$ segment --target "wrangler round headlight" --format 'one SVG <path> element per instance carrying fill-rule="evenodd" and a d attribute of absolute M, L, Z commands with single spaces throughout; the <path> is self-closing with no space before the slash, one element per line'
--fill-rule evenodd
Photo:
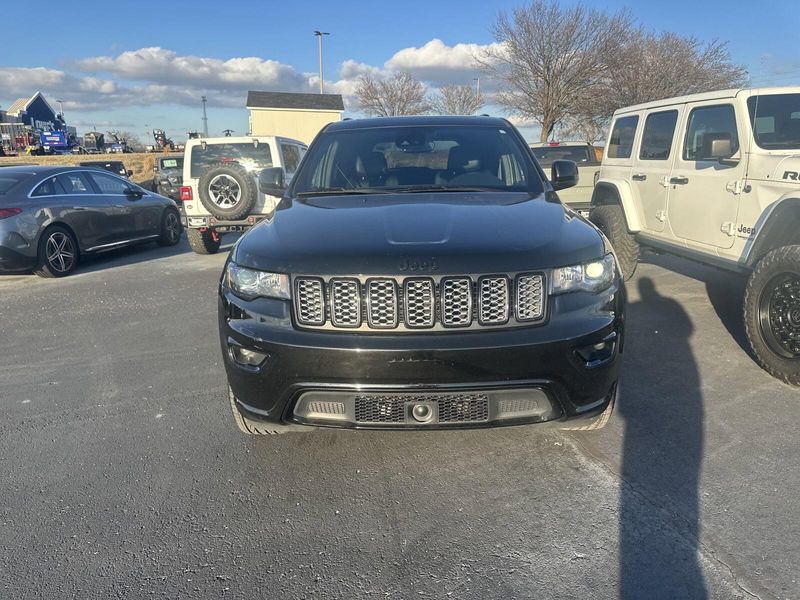
<path fill-rule="evenodd" d="M 290 286 L 288 274 L 267 272 L 243 267 L 233 262 L 229 262 L 226 273 L 226 281 L 229 288 L 238 295 L 250 299 L 257 297 L 264 297 L 284 299 L 290 299 Z"/>
<path fill-rule="evenodd" d="M 602 259 L 587 263 L 554 269 L 551 281 L 551 292 L 555 294 L 573 291 L 586 291 L 595 292 L 607 288 L 613 282 L 615 264 L 614 257 L 610 252 Z"/>

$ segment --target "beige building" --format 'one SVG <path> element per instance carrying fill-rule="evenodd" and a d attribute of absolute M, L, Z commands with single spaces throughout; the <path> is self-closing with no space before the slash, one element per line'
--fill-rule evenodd
<path fill-rule="evenodd" d="M 337 94 L 318 94 L 248 91 L 247 108 L 250 112 L 249 123 L 251 136 L 272 135 L 293 138 L 309 144 L 320 130 L 328 123 L 341 120 L 341 115 L 344 110 L 342 96 Z"/>

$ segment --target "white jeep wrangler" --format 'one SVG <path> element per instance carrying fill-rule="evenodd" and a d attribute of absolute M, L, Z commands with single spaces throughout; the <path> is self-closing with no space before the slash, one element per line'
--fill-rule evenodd
<path fill-rule="evenodd" d="M 754 356 L 767 372 L 789 384 L 800 385 L 800 86 L 722 91 L 668 99 L 618 110 L 614 115 L 605 154 L 592 199 L 591 220 L 606 234 L 615 250 L 625 279 L 633 275 L 642 245 L 731 270 L 750 273 L 744 300 L 744 323 Z"/>
<path fill-rule="evenodd" d="M 221 235 L 227 232 L 243 231 L 272 215 L 279 199 L 259 192 L 257 179 L 262 168 L 282 167 L 289 182 L 307 148 L 303 142 L 287 138 L 272 136 L 249 137 L 226 137 L 191 139 L 186 143 L 183 166 L 183 183 L 179 193 L 185 212 L 185 225 L 189 245 L 198 254 L 212 254 L 218 252 L 221 242 Z"/>

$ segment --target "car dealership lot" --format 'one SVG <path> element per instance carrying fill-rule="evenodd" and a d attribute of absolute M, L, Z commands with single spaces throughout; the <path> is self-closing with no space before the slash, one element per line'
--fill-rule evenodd
<path fill-rule="evenodd" d="M 669 257 L 648 257 L 628 286 L 630 303 L 622 395 L 615 418 L 604 431 L 567 434 L 537 427 L 457 432 L 334 432 L 247 439 L 236 431 L 226 400 L 216 330 L 216 284 L 225 256 L 194 256 L 183 239 L 177 248 L 142 247 L 91 259 L 69 278 L 51 281 L 28 276 L 0 276 L 0 498 L 0 597 L 310 597 L 537 598 L 541 597 L 654 598 L 799 598 L 796 566 L 800 548 L 800 472 L 797 468 L 800 394 L 763 373 L 746 354 L 739 313 L 743 280 Z"/>

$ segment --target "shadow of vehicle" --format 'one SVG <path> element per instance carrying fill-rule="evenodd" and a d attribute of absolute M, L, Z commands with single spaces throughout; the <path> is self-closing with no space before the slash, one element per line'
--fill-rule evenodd
<path fill-rule="evenodd" d="M 633 323 L 648 323 L 648 327 L 629 328 L 624 381 L 617 409 L 624 422 L 622 465 L 623 482 L 620 493 L 620 598 L 625 600 L 667 598 L 703 599 L 707 597 L 706 586 L 698 560 L 699 514 L 698 483 L 703 451 L 704 410 L 698 368 L 689 344 L 694 328 L 689 316 L 677 301 L 659 294 L 652 279 L 645 277 L 638 280 L 639 300 L 628 305 L 628 320 Z M 651 518 L 658 516 L 677 524 L 674 529 L 653 527 Z"/>

